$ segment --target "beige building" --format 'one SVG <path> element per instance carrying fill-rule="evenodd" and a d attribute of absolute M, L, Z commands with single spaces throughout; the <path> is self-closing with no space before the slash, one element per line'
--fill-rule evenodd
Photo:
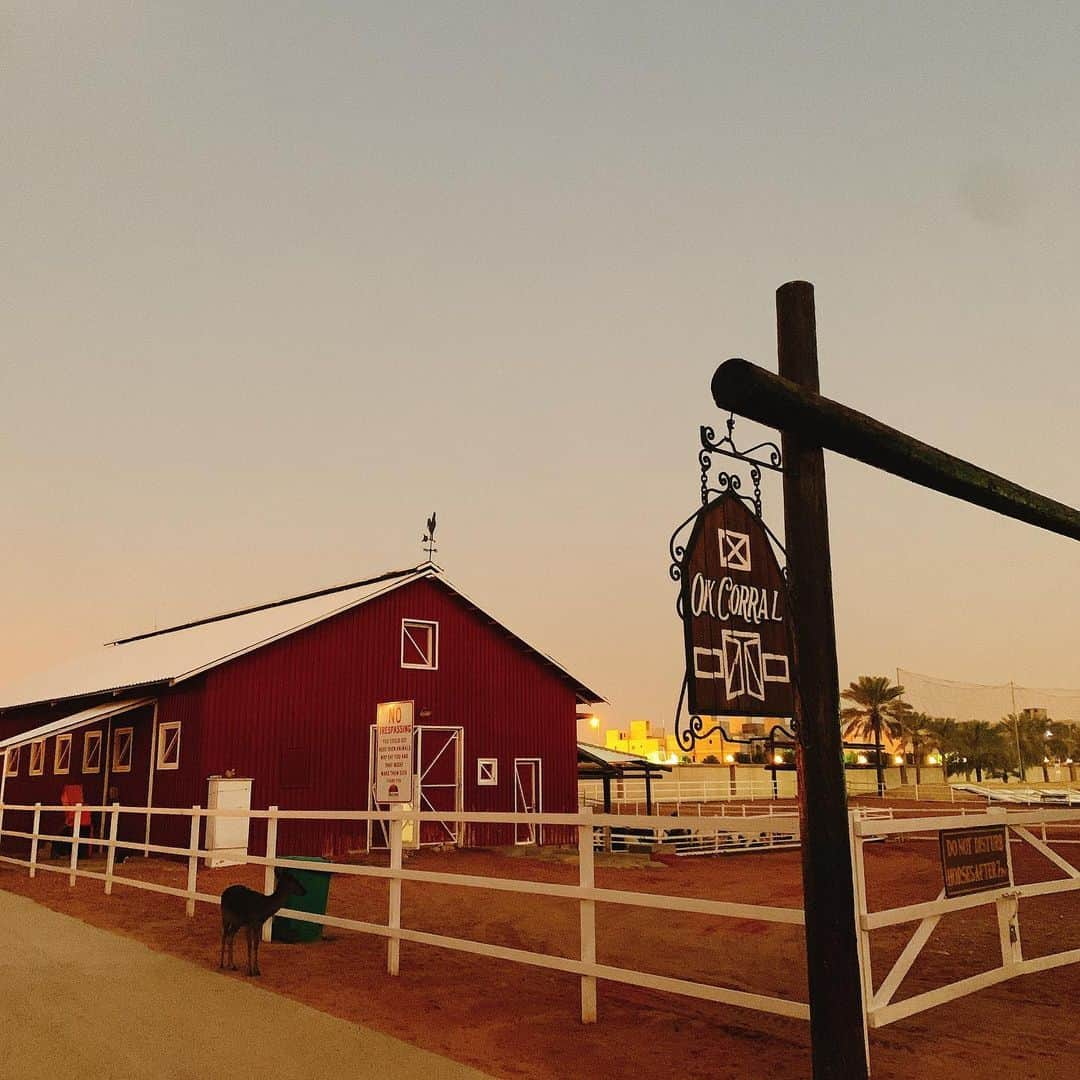
<path fill-rule="evenodd" d="M 675 764 L 687 756 L 679 747 L 674 735 L 662 730 L 658 733 L 653 733 L 649 720 L 632 720 L 628 730 L 607 730 L 604 742 L 607 749 L 638 756 L 658 763 Z M 711 757 L 718 763 L 734 764 L 737 754 L 750 752 L 747 744 L 728 741 L 717 731 L 696 742 L 690 757 L 695 762 L 702 762 Z M 776 719 L 748 718 L 725 718 L 721 721 L 728 734 L 735 738 L 766 737 L 775 723 L 789 727 L 789 722 Z M 705 717 L 705 730 L 712 726 L 709 719 Z"/>

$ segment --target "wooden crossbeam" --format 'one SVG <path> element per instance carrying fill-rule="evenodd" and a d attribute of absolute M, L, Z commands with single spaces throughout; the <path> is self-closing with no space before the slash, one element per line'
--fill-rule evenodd
<path fill-rule="evenodd" d="M 712 392 L 716 405 L 920 485 L 1075 540 L 1080 540 L 1080 511 L 1042 495 L 912 437 L 869 416 L 742 359 L 731 359 L 720 365 L 712 379 Z"/>

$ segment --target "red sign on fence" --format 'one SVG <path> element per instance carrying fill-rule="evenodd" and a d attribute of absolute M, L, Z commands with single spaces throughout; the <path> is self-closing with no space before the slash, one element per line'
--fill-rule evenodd
<path fill-rule="evenodd" d="M 688 541 L 681 566 L 681 605 L 684 628 L 688 701 L 690 713 L 702 716 L 759 716 L 780 718 L 794 716 L 793 660 L 788 621 L 786 585 L 764 525 L 736 494 L 725 494 L 701 510 Z"/>

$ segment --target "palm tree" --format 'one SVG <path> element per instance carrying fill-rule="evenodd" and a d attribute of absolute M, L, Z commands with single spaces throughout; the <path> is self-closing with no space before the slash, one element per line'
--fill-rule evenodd
<path fill-rule="evenodd" d="M 1049 780 L 1047 758 L 1052 749 L 1051 743 L 1054 737 L 1054 722 L 1029 713 L 1016 717 L 1011 714 L 1002 721 L 1002 726 L 1006 725 L 1017 733 L 1021 747 L 1023 760 L 1028 765 L 1037 765 L 1042 769 L 1044 783 Z"/>
<path fill-rule="evenodd" d="M 933 718 L 929 723 L 932 740 L 937 746 L 941 754 L 943 773 L 947 782 L 950 775 L 960 771 L 961 755 L 964 739 L 961 733 L 962 725 L 952 718 Z"/>
<path fill-rule="evenodd" d="M 894 739 L 900 738 L 901 733 L 899 716 L 910 709 L 902 700 L 904 687 L 891 684 L 889 678 L 882 676 L 860 676 L 857 682 L 852 682 L 841 694 L 842 698 L 854 704 L 841 709 L 841 720 L 844 724 L 843 735 L 845 739 L 872 738 L 875 746 L 878 793 L 884 792 L 884 773 L 882 759 L 882 732 Z"/>
<path fill-rule="evenodd" d="M 924 749 L 929 749 L 937 743 L 934 725 L 935 721 L 924 713 L 920 713 L 913 710 L 906 710 L 897 718 L 902 736 L 911 746 L 914 760 L 916 785 L 921 784 L 921 763 Z"/>
<path fill-rule="evenodd" d="M 1003 744 L 1001 727 L 983 721 L 976 720 L 957 725 L 960 742 L 960 748 L 964 758 L 964 771 L 969 777 L 971 771 L 975 770 L 977 782 L 982 783 L 984 771 L 991 773 L 1003 767 L 1007 759 L 1007 753 Z"/>

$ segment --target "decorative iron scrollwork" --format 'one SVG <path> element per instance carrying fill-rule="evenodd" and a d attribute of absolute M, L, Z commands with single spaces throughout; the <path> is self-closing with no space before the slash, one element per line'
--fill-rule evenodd
<path fill-rule="evenodd" d="M 711 494 L 720 494 L 730 491 L 739 492 L 742 480 L 738 475 L 725 471 L 718 473 L 715 479 L 715 487 L 711 486 L 709 476 L 713 463 L 712 455 L 717 454 L 748 465 L 750 478 L 753 485 L 753 506 L 758 517 L 762 517 L 762 494 L 761 489 L 762 469 L 782 473 L 782 456 L 780 448 L 772 441 L 763 441 L 745 450 L 740 450 L 734 441 L 735 414 L 731 413 L 726 422 L 727 434 L 717 441 L 715 429 L 707 425 L 702 425 L 699 430 L 701 448 L 698 456 L 701 473 L 701 497 L 703 505 L 707 503 Z"/>

